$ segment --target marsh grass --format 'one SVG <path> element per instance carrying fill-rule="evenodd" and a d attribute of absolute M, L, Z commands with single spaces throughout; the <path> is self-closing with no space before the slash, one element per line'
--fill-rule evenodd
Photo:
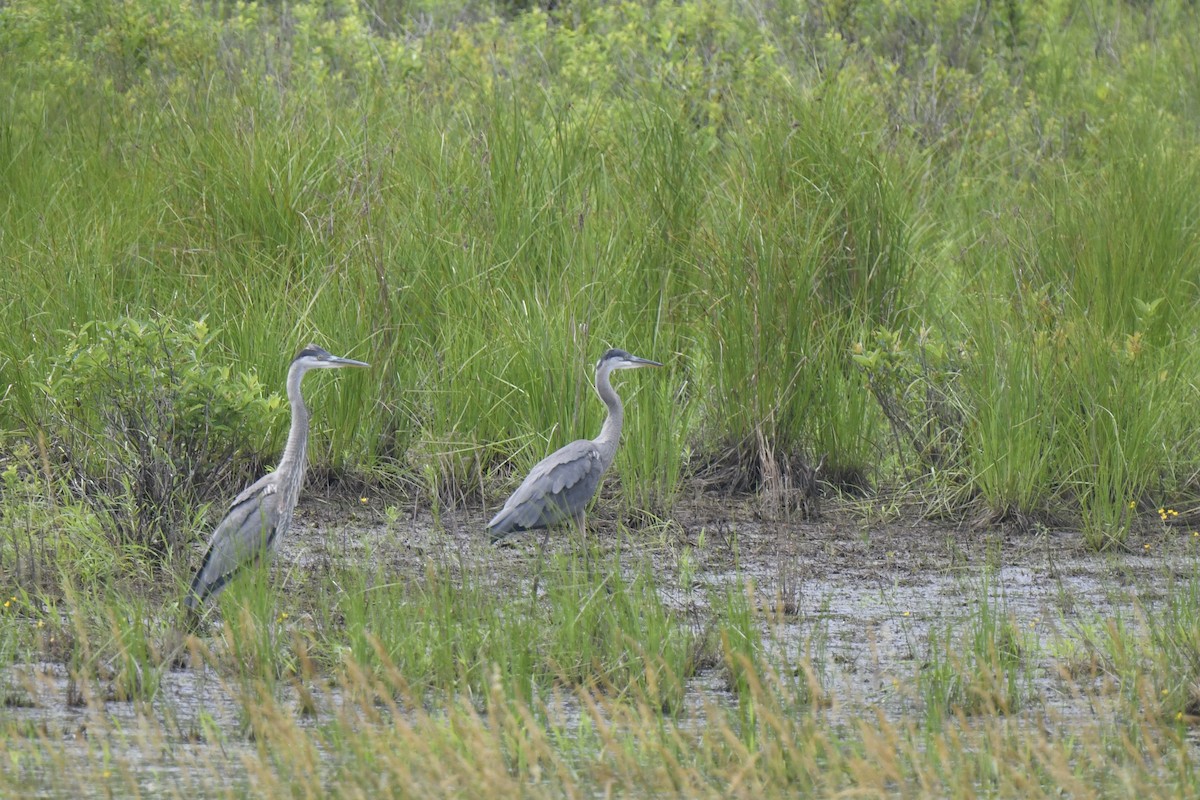
<path fill-rule="evenodd" d="M 602 413 L 589 388 L 594 360 L 612 345 L 669 363 L 667 374 L 625 377 L 630 426 L 615 469 L 628 510 L 668 517 L 684 478 L 697 472 L 733 491 L 761 491 L 810 516 L 823 484 L 862 492 L 875 483 L 919 485 L 937 507 L 1026 520 L 1071 514 L 1099 547 L 1122 541 L 1133 521 L 1125 510 L 1151 490 L 1191 497 L 1195 438 L 1183 409 L 1198 368 L 1191 326 L 1198 203 L 1188 112 L 1196 92 L 1161 65 L 1195 61 L 1185 44 L 1119 7 L 1096 12 L 1094 25 L 1054 12 L 964 18 L 939 7 L 788 14 L 706 3 L 613 8 L 585 4 L 562 14 L 433 10 L 420 34 L 378 27 L 402 12 L 304 4 L 228 17 L 189 7 L 119 15 L 14 5 L 4 79 L 12 98 L 2 131 L 4 292 L 0 429 L 59 448 L 38 384 L 68 338 L 91 320 L 148 319 L 147 308 L 182 326 L 207 315 L 218 330 L 207 366 L 256 371 L 267 391 L 279 391 L 289 356 L 310 339 L 375 364 L 373 370 L 309 382 L 315 462 L 336 472 L 351 469 L 460 504 L 487 502 L 554 447 L 597 430 Z M 972 355 L 956 387 L 936 386 L 966 432 L 935 470 L 899 451 L 850 349 L 878 329 L 923 338 L 933 325 L 946 349 Z M 231 467 L 238 474 L 271 460 L 286 432 L 286 414 L 275 413 Z M 1172 3 L 1150 15 L 1171 30 L 1190 31 L 1195 16 Z M 946 49 L 916 50 L 899 30 Z M 1130 57 L 1094 63 L 1098 46 Z"/>
<path fill-rule="evenodd" d="M 348 572 L 339 578 L 339 602 L 329 609 L 331 619 L 317 618 L 315 653 L 336 665 L 343 661 L 377 673 L 393 673 L 405 676 L 406 695 L 420 696 L 429 690 L 441 695 L 480 696 L 486 692 L 496 666 L 508 681 L 507 687 L 518 696 L 529 697 L 535 677 L 537 628 L 527 616 L 516 613 L 512 603 L 486 575 L 473 571 L 461 572 L 447 564 L 429 563 L 420 575 L 399 582 L 360 572 Z"/>
<path fill-rule="evenodd" d="M 836 93 L 821 102 L 792 110 L 790 115 L 744 139 L 734 153 L 713 210 L 725 223 L 715 228 L 710 252 L 699 254 L 707 262 L 705 300 L 709 313 L 707 348 L 716 391 L 704 408 L 707 420 L 720 419 L 743 467 L 733 479 L 734 487 L 755 488 L 765 472 L 796 457 L 813 464 L 827 455 L 830 480 L 861 485 L 868 470 L 867 455 L 875 424 L 861 380 L 846 355 L 864 327 L 902 323 L 903 295 L 911 263 L 906 252 L 904 210 L 895 188 L 879 176 L 885 156 L 863 129 L 864 119 L 853 111 L 841 111 Z"/>
<path fill-rule="evenodd" d="M 1052 357 L 995 316 L 990 317 L 979 337 L 977 351 L 963 372 L 964 389 L 971 397 L 972 412 L 966 426 L 966 451 L 970 454 L 969 481 L 978 490 L 991 516 L 998 521 L 1039 513 L 1051 503 L 1054 486 L 1054 464 L 1052 460 L 1059 435 L 1061 395 L 1054 391 L 1055 382 Z"/>
<path fill-rule="evenodd" d="M 719 610 L 716 635 L 719 645 L 719 652 L 723 657 L 727 683 L 730 691 L 741 700 L 748 697 L 750 677 L 747 673 L 763 656 L 763 636 L 753 601 L 754 586 L 751 581 L 727 588 L 710 601 Z M 752 707 L 744 706 L 749 712 Z"/>
<path fill-rule="evenodd" d="M 71 713 L 88 714 L 89 737 L 71 740 L 14 713 L 1 715 L 0 794 L 157 794 L 164 779 L 133 752 L 169 753 L 185 794 L 520 796 L 649 795 L 1179 796 L 1195 792 L 1194 758 L 1183 726 L 1195 715 L 1195 587 L 1178 583 L 1168 601 L 1072 631 L 1092 670 L 1070 689 L 1090 698 L 1111 682 L 1121 716 L 1021 725 L 1032 652 L 1000 602 L 981 587 L 971 615 L 934 628 L 918 686 L 924 714 L 840 713 L 818 701 L 822 665 L 797 656 L 740 582 L 709 596 L 710 619 L 674 609 L 644 539 L 674 536 L 678 498 L 689 490 L 762 493 L 766 519 L 813 517 L 823 492 L 866 492 L 874 514 L 898 514 L 913 486 L 922 506 L 957 519 L 1079 525 L 1093 548 L 1124 547 L 1147 509 L 1196 499 L 1197 270 L 1200 193 L 1196 162 L 1200 23 L 1190 3 L 1060 5 L 958 4 L 567 3 L 549 11 L 519 3 L 299 3 L 227 6 L 150 1 L 65 4 L 12 0 L 0 8 L 0 580 L 13 608 L 0 634 L 4 662 L 65 664 Z M 167 547 L 119 536 L 196 486 L 173 486 L 138 501 L 130 483 L 68 480 L 117 439 L 165 446 L 142 415 L 75 441 L 55 419 L 92 419 L 114 396 L 71 364 L 71 336 L 120 319 L 185 328 L 207 319 L 215 332 L 196 365 L 208 374 L 256 374 L 265 393 L 280 392 L 289 357 L 310 340 L 373 364 L 372 370 L 308 380 L 314 475 L 401 488 L 438 523 L 492 506 L 548 451 L 597 431 L 604 413 L 591 388 L 595 359 L 615 345 L 668 365 L 621 378 L 626 437 L 599 503 L 623 522 L 619 553 L 579 540 L 516 579 L 446 556 L 415 570 L 336 566 L 301 597 L 253 572 L 222 596 L 212 637 L 191 642 L 193 669 L 237 706 L 231 727 L 206 708 L 182 733 L 158 715 L 167 671 L 179 555 L 206 530 L 203 496 L 170 516 Z M 914 398 L 915 379 L 949 409 L 944 462 L 932 463 L 923 436 L 900 437 L 852 356 L 878 333 L 942 347 L 948 368 L 905 377 L 893 396 Z M 244 476 L 276 458 L 289 422 L 280 408 L 262 418 L 236 414 L 244 434 L 198 466 Z M 703 666 L 718 666 L 729 688 L 694 716 L 688 692 Z M 42 391 L 53 364 L 69 376 L 58 399 Z M 916 431 L 930 406 L 911 402 Z M 171 388 L 155 374 L 141 389 Z"/>
<path fill-rule="evenodd" d="M 87 711 L 89 736 L 76 744 L 52 727 L 39 733 L 16 717 L 0 716 L 10 755 L 0 770 L 0 787 L 14 791 L 37 787 L 68 793 L 90 784 L 146 793 L 152 776 L 136 752 L 169 753 L 175 781 L 274 797 L 310 792 L 377 793 L 397 787 L 462 795 L 484 790 L 555 796 L 611 789 L 631 793 L 681 792 L 701 796 L 757 796 L 782 792 L 899 791 L 921 795 L 981 790 L 1049 797 L 1069 786 L 1079 796 L 1102 796 L 1130 784 L 1152 797 L 1192 785 L 1181 722 L 1190 715 L 1195 581 L 1181 583 L 1154 610 L 1091 627 L 1101 669 L 1114 677 L 1115 694 L 1083 672 L 1068 690 L 1090 698 L 1098 711 L 1088 723 L 1019 724 L 1030 696 L 1031 670 L 1046 657 L 1023 634 L 991 576 L 965 587 L 973 610 L 934 626 L 917 686 L 925 708 L 919 716 L 884 708 L 848 714 L 823 700 L 819 646 L 800 657 L 744 575 L 712 593 L 703 622 L 665 609 L 654 571 L 634 554 L 578 545 L 546 556 L 539 602 L 460 562 L 434 562 L 401 580 L 359 567 L 329 573 L 320 580 L 334 603 L 297 604 L 251 574 L 219 597 L 219 624 L 207 641 L 194 640 L 196 654 L 189 671 L 172 670 L 162 655 L 168 636 L 149 602 L 123 600 L 119 585 L 70 594 L 65 609 L 35 609 L 22 597 L 20 614 L 71 619 L 71 697 L 51 696 L 35 685 L 7 694 L 37 704 L 71 700 Z M 42 658 L 36 627 L 28 623 L 3 639 L 4 654 L 24 662 Z M 691 677 L 711 663 L 723 665 L 729 692 L 697 696 Z M 208 706 L 161 688 L 185 675 Z M 213 775 L 214 758 L 228 767 Z"/>
<path fill-rule="evenodd" d="M 1091 673 L 1109 686 L 1131 713 L 1160 720 L 1165 724 L 1178 723 L 1193 725 L 1200 720 L 1200 695 L 1197 691 L 1197 674 L 1200 669 L 1195 604 L 1200 583 L 1194 570 L 1188 575 L 1173 577 L 1161 602 L 1139 601 L 1130 613 L 1086 621 L 1080 625 L 1080 641 L 1085 652 L 1091 656 Z"/>
<path fill-rule="evenodd" d="M 1073 509 L 1094 548 L 1123 543 L 1147 494 L 1191 460 L 1176 445 L 1191 439 L 1181 418 L 1180 380 L 1194 369 L 1193 329 L 1186 321 L 1191 303 L 1180 290 L 1191 283 L 1196 242 L 1189 235 L 1198 205 L 1189 167 L 1174 170 L 1165 128 L 1153 121 L 1130 124 L 1116 122 L 1092 146 L 1104 154 L 1103 165 L 1089 171 L 1051 174 L 1041 190 L 1022 201 L 1024 208 L 999 226 L 1013 249 L 1011 279 L 996 285 L 1003 293 L 985 300 L 972 317 L 972 361 L 964 371 L 972 478 L 996 517 Z M 995 260 L 996 252 L 980 250 L 975 255 L 982 268 Z"/>
<path fill-rule="evenodd" d="M 963 627 L 951 622 L 930 628 L 927 653 L 918 680 L 927 726 L 936 730 L 954 715 L 969 716 L 983 714 L 1004 716 L 1018 713 L 1031 688 L 1030 670 L 1037 654 L 1033 651 L 1034 639 L 1021 629 L 1008 610 L 1004 597 L 995 592 L 996 579 L 985 572 L 974 591 L 973 608 Z"/>
<path fill-rule="evenodd" d="M 537 572 L 539 597 L 534 602 L 528 586 L 512 586 L 481 569 L 453 563 L 429 562 L 418 576 L 398 581 L 360 571 L 341 572 L 335 579 L 338 602 L 317 612 L 313 629 L 306 632 L 306 654 L 328 671 L 349 663 L 374 675 L 404 675 L 405 697 L 484 697 L 497 684 L 513 697 L 529 702 L 557 685 L 586 686 L 620 695 L 632 690 L 655 699 L 668 714 L 679 707 L 684 683 L 695 671 L 701 642 L 689 622 L 663 604 L 653 572 L 648 566 L 624 567 L 620 558 L 583 543 L 579 552 L 552 554 Z"/>
<path fill-rule="evenodd" d="M 653 705 L 631 697 L 618 701 L 586 691 L 569 697 L 580 712 L 573 720 L 556 716 L 552 706 L 514 701 L 496 686 L 481 700 L 482 711 L 472 703 L 452 703 L 433 711 L 392 702 L 401 687 L 370 671 L 348 670 L 344 697 L 335 714 L 319 725 L 302 724 L 287 704 L 270 693 L 240 696 L 245 712 L 255 720 L 253 744 L 224 743 L 223 747 L 240 755 L 218 779 L 204 759 L 205 745 L 180 749 L 169 730 L 149 716 L 127 731 L 95 723 L 85 748 L 96 755 L 93 769 L 75 770 L 50 737 L 8 735 L 10 753 L 0 777 L 10 789 L 36 782 L 65 792 L 89 783 L 139 788 L 148 776 L 126 755 L 138 747 L 175 750 L 182 781 L 212 781 L 234 793 L 250 790 L 271 797 L 318 790 L 371 794 L 402 786 L 407 791 L 436 790 L 459 797 L 487 791 L 538 796 L 576 795 L 602 787 L 632 793 L 678 792 L 700 797 L 757 796 L 779 792 L 836 792 L 854 787 L 855 791 L 952 794 L 975 791 L 1049 798 L 1066 789 L 1076 796 L 1101 796 L 1128 785 L 1152 797 L 1187 785 L 1188 761 L 1176 729 L 1138 716 L 1138 739 L 1131 740 L 1122 729 L 1099 726 L 1069 737 L 1010 725 L 1005 717 L 948 718 L 940 729 L 920 730 L 877 716 L 832 725 L 813 713 L 797 713 L 780 685 L 757 671 L 748 673 L 746 700 L 759 711 L 751 725 L 735 708 L 707 707 L 703 725 L 663 718 Z M 749 772 L 747 758 L 758 764 Z"/>

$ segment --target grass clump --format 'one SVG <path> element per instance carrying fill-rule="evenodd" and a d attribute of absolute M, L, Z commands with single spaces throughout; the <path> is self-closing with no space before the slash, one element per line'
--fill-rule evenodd
<path fill-rule="evenodd" d="M 934 729 L 940 728 L 948 715 L 1011 714 L 1018 712 L 1027 693 L 1031 638 L 1020 630 L 1008 611 L 1003 598 L 994 597 L 992 581 L 985 576 L 980 585 L 974 608 L 963 630 L 952 624 L 930 630 L 928 653 L 918 681 L 928 723 Z"/>
<path fill-rule="evenodd" d="M 46 482 L 50 474 L 48 457 L 39 458 L 30 442 L 23 442 L 12 447 L 0 474 L 0 579 L 8 586 L 39 595 L 60 596 L 64 572 L 70 576 L 70 582 L 89 584 L 111 574 L 137 572 L 136 551 L 114 548 L 106 518 L 83 499 L 62 498 L 56 481 L 48 490 Z M 48 456 L 48 449 L 42 449 L 43 456 Z"/>
<path fill-rule="evenodd" d="M 1196 725 L 1200 720 L 1200 645 L 1194 601 L 1200 596 L 1200 579 L 1194 573 L 1169 580 L 1165 596 L 1161 602 L 1141 601 L 1136 603 L 1132 613 L 1085 621 L 1079 625 L 1081 649 L 1089 658 L 1090 678 L 1102 688 L 1118 695 L 1124 710 L 1132 716 L 1160 720 L 1165 724 Z"/>
<path fill-rule="evenodd" d="M 605 693 L 652 698 L 668 713 L 678 710 L 685 680 L 696 671 L 697 637 L 687 622 L 663 605 L 653 573 L 644 565 L 627 574 L 618 557 L 590 550 L 585 554 L 552 555 L 537 572 L 538 598 L 530 596 L 530 586 L 510 586 L 510 580 L 452 563 L 429 562 L 417 577 L 394 581 L 360 569 L 339 574 L 334 581 L 341 589 L 336 606 L 319 609 L 310 655 L 336 670 L 349 662 L 378 676 L 403 675 L 405 697 L 484 698 L 497 686 L 516 699 L 529 703 L 555 686 L 586 686 Z"/>
<path fill-rule="evenodd" d="M 865 479 L 875 424 L 861 379 L 847 355 L 864 327 L 892 325 L 903 321 L 906 287 L 913 260 L 908 256 L 905 211 L 898 188 L 886 179 L 886 158 L 879 143 L 871 138 L 869 121 L 833 89 L 828 94 L 791 110 L 773 124 L 747 135 L 735 152 L 723 193 L 715 198 L 713 212 L 724 220 L 710 252 L 697 255 L 711 265 L 706 293 L 711 322 L 706 344 L 717 390 L 705 412 L 719 420 L 743 467 L 733 486 L 754 487 L 767 475 L 801 458 L 813 467 L 821 456 L 827 456 L 827 479 L 862 486 Z"/>
<path fill-rule="evenodd" d="M 550 611 L 551 640 L 546 649 L 546 659 L 556 675 L 570 684 L 594 686 L 621 696 L 628 692 L 656 703 L 667 714 L 679 711 L 685 681 L 695 673 L 698 644 L 695 632 L 664 605 L 658 593 L 659 586 L 649 565 L 641 565 L 627 578 L 618 558 L 604 559 L 597 553 L 559 555 L 548 572 L 545 589 Z"/>
<path fill-rule="evenodd" d="M 343 590 L 336 608 L 328 609 L 338 617 L 318 620 L 316 654 L 332 660 L 331 667 L 351 662 L 374 673 L 404 675 L 405 695 L 419 697 L 431 691 L 440 696 L 480 697 L 486 695 L 496 669 L 505 677 L 506 688 L 518 697 L 530 698 L 538 667 L 536 644 L 537 630 L 527 615 L 516 613 L 510 602 L 486 576 L 469 571 L 462 574 L 448 564 L 429 563 L 418 577 L 397 582 L 368 572 L 350 571 L 336 579 Z"/>

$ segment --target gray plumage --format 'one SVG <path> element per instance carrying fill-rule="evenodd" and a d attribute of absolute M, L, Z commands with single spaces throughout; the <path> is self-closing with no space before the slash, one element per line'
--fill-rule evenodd
<path fill-rule="evenodd" d="M 613 370 L 646 367 L 662 367 L 660 363 L 633 356 L 624 351 L 614 349 L 606 352 L 596 365 L 596 391 L 609 411 L 599 436 L 592 440 L 575 440 L 540 461 L 488 524 L 491 540 L 495 542 L 515 532 L 550 527 L 568 520 L 579 521 L 598 488 L 602 477 L 613 461 L 623 425 L 623 404 L 611 385 L 609 377 Z"/>
<path fill-rule="evenodd" d="M 227 515 L 214 530 L 206 554 L 184 601 L 186 607 L 195 614 L 208 599 L 218 594 L 243 567 L 269 557 L 279 536 L 288 530 L 304 478 L 309 417 L 301 392 L 301 380 L 309 369 L 369 366 L 364 362 L 334 356 L 321 348 L 310 344 L 297 355 L 289 368 L 286 387 L 292 413 L 291 426 L 283 455 L 276 470 L 264 476 L 241 492 L 234 500 Z"/>

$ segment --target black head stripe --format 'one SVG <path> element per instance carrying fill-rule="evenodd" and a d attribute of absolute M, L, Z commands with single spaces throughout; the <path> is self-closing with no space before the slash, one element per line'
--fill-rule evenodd
<path fill-rule="evenodd" d="M 612 359 L 629 359 L 633 357 L 626 351 L 614 348 L 606 351 L 600 360 L 600 363 Z"/>
<path fill-rule="evenodd" d="M 298 360 L 304 358 L 327 358 L 331 355 L 322 348 L 314 344 L 310 344 L 297 354 L 294 360 Z"/>

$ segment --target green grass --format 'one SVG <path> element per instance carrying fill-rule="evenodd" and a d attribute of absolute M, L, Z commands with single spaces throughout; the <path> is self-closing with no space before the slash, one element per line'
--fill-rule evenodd
<path fill-rule="evenodd" d="M 457 502 L 490 496 L 549 449 L 596 431 L 602 411 L 589 390 L 592 363 L 610 345 L 668 362 L 668 375 L 630 381 L 629 438 L 615 468 L 630 506 L 667 516 L 689 471 L 718 469 L 731 486 L 752 490 L 821 463 L 823 479 L 852 488 L 911 479 L 928 453 L 894 453 L 890 428 L 850 354 L 876 328 L 911 334 L 932 325 L 938 346 L 968 355 L 961 382 L 939 387 L 967 429 L 964 444 L 934 475 L 935 507 L 964 507 L 978 497 L 996 518 L 1072 514 L 1098 547 L 1125 539 L 1128 501 L 1153 505 L 1148 493 L 1193 497 L 1185 389 L 1193 382 L 1196 229 L 1194 87 L 1180 77 L 1196 64 L 1185 33 L 1197 23 L 1185 6 L 1155 8 L 1155 27 L 1125 21 L 1128 8 L 1106 5 L 1090 27 L 1058 5 L 959 17 L 952 8 L 855 9 L 844 15 L 767 13 L 709 2 L 636 8 L 578 5 L 579 18 L 512 11 L 485 23 L 443 8 L 423 38 L 399 38 L 346 4 L 212 16 L 196 7 L 90 14 L 23 3 L 8 8 L 7 114 L 0 145 L 5 296 L 0 427 L 29 437 L 50 426 L 37 383 L 64 344 L 63 331 L 152 308 L 182 325 L 204 315 L 217 333 L 208 364 L 252 369 L 277 392 L 290 355 L 310 339 L 374 363 L 373 371 L 308 387 L 316 413 L 313 457 L 320 465 L 424 487 Z M 279 413 L 246 457 L 270 463 L 287 424 Z M 1096 31 L 1107 31 L 1123 62 L 1097 59 Z M 1145 349 L 1134 370 L 1107 355 L 1128 345 Z M 576 46 L 583 19 L 591 47 Z M 391 6 L 373 21 L 402 19 Z"/>
<path fill-rule="evenodd" d="M 997 596 L 994 584 L 996 578 L 985 571 L 971 601 L 973 608 L 964 623 L 950 622 L 932 627 L 929 633 L 928 648 L 917 679 L 928 728 L 938 730 L 949 716 L 1002 715 L 1017 714 L 1030 691 L 1029 669 L 1036 655 L 1032 650 L 1034 640 L 1020 629 L 1008 610 L 1004 595 Z"/>
<path fill-rule="evenodd" d="M 709 707 L 702 727 L 664 717 L 652 703 L 586 693 L 569 696 L 581 713 L 574 721 L 556 717 L 548 705 L 512 700 L 496 687 L 475 703 L 449 702 L 433 711 L 393 701 L 405 691 L 396 671 L 383 674 L 348 670 L 342 702 L 334 715 L 308 721 L 270 691 L 238 695 L 255 735 L 252 746 L 230 736 L 220 747 L 241 755 L 216 780 L 193 744 L 172 756 L 176 769 L 239 797 L 249 792 L 274 797 L 334 788 L 342 794 L 377 793 L 400 784 L 409 792 L 433 788 L 463 797 L 482 790 L 556 797 L 603 786 L 629 793 L 678 792 L 693 796 L 759 796 L 779 792 L 831 792 L 851 790 L 874 793 L 957 794 L 970 791 L 1048 797 L 1067 790 L 1078 796 L 1102 796 L 1130 785 L 1150 796 L 1165 796 L 1191 785 L 1189 761 L 1179 728 L 1138 716 L 1138 740 L 1128 738 L 1120 724 L 1063 737 L 1034 728 L 1018 732 L 1001 717 L 948 718 L 936 729 L 918 730 L 877 717 L 834 726 L 815 714 L 796 712 L 780 684 L 762 672 L 748 672 L 744 701 L 757 709 L 751 721 L 732 708 Z M 172 749 L 172 731 L 151 715 L 142 715 L 136 729 L 125 730 L 93 723 L 85 748 L 95 755 L 95 768 L 81 774 L 56 752 L 55 741 L 6 728 L 10 756 L 0 777 L 7 789 L 35 785 L 68 792 L 88 781 L 120 791 L 135 791 L 146 780 L 128 745 Z"/>
<path fill-rule="evenodd" d="M 707 611 L 684 614 L 663 603 L 674 590 L 636 552 L 579 545 L 557 546 L 542 565 L 512 563 L 503 576 L 468 559 L 437 559 L 398 573 L 345 564 L 331 572 L 292 576 L 283 592 L 263 569 L 234 584 L 219 599 L 221 626 L 195 649 L 190 670 L 170 666 L 180 640 L 158 598 L 134 599 L 129 581 L 99 581 L 69 593 L 57 608 L 21 595 L 1 612 L 20 622 L 4 626 L 0 654 L 18 664 L 62 661 L 71 671 L 66 696 L 21 682 L 4 686 L 15 715 L 0 722 L 12 755 L 0 772 L 4 790 L 48 789 L 70 793 L 90 780 L 131 791 L 147 778 L 139 752 L 163 752 L 187 780 L 211 781 L 211 748 L 242 754 L 215 785 L 280 797 L 317 786 L 376 793 L 397 780 L 410 789 L 439 786 L 464 795 L 486 785 L 528 793 L 577 793 L 606 785 L 627 792 L 679 791 L 704 796 L 802 791 L 879 790 L 942 794 L 982 789 L 1049 796 L 1067 786 L 1082 796 L 1099 796 L 1131 784 L 1153 796 L 1192 786 L 1181 721 L 1194 710 L 1196 576 L 1172 584 L 1164 601 L 1095 616 L 1078 610 L 1077 640 L 1094 654 L 1092 671 L 1075 669 L 1083 649 L 1040 651 L 988 574 L 965 587 L 970 612 L 934 622 L 911 695 L 871 717 L 829 705 L 819 679 L 829 652 L 798 643 L 783 604 L 762 607 L 763 594 L 742 574 L 708 588 Z M 1046 699 L 1030 676 L 1058 667 L 1064 677 L 1057 691 L 1082 698 L 1096 710 L 1088 719 L 1022 726 L 1023 714 Z M 64 701 L 83 703 L 89 713 L 88 766 L 62 744 L 52 709 Z M 684 702 L 692 677 L 716 667 L 729 692 Z M 542 599 L 533 603 L 526 580 L 538 573 Z M 206 691 L 213 706 L 197 713 L 195 691 Z M 20 721 L 44 713 L 42 733 Z M 916 700 L 921 712 L 907 717 L 904 704 Z"/>

